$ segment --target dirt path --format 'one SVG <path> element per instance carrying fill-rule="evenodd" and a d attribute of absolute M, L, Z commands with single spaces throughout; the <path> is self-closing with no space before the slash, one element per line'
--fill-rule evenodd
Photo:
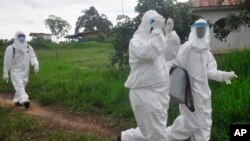
<path fill-rule="evenodd" d="M 30 108 L 26 110 L 22 107 L 15 107 L 13 103 L 10 94 L 0 94 L 0 104 L 4 106 L 10 107 L 14 107 L 19 111 L 28 115 L 34 117 L 43 123 L 44 125 L 49 126 L 53 126 L 61 128 L 72 131 L 81 131 L 87 134 L 96 135 L 107 138 L 114 138 L 117 133 L 117 129 L 112 128 L 107 125 L 107 124 L 103 123 L 100 121 L 98 122 L 96 118 L 90 115 L 79 116 L 75 116 L 61 108 L 53 106 L 41 106 L 37 103 L 32 102 Z"/>

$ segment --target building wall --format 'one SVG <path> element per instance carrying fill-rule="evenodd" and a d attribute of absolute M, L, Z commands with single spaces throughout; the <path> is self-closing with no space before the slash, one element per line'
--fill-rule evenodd
<path fill-rule="evenodd" d="M 227 41 L 225 42 L 223 42 L 219 40 L 214 37 L 213 26 L 211 29 L 210 27 L 211 41 L 211 46 L 212 50 L 217 51 L 219 51 L 218 52 L 222 50 L 229 49 L 241 48 L 250 47 L 250 37 L 249 39 L 250 33 L 250 28 L 248 27 L 240 27 L 240 28 L 236 30 L 231 32 L 227 38 L 226 37 Z M 226 17 L 229 14 L 236 14 L 240 12 L 240 9 L 233 9 L 235 10 L 229 9 L 216 9 L 218 10 L 212 9 L 208 10 L 206 10 L 194 11 L 194 12 L 213 24 L 219 20 Z"/>
<path fill-rule="evenodd" d="M 34 38 L 38 38 L 46 40 L 51 40 L 51 35 L 41 34 L 37 34 L 35 35 L 32 36 L 33 40 Z"/>
<path fill-rule="evenodd" d="M 43 35 L 42 38 L 46 40 L 51 40 L 51 35 Z"/>
<path fill-rule="evenodd" d="M 193 2 L 193 6 L 196 7 L 213 6 L 219 6 L 219 4 L 221 0 L 196 0 Z M 223 5 L 234 5 L 240 0 L 225 0 L 220 4 Z"/>

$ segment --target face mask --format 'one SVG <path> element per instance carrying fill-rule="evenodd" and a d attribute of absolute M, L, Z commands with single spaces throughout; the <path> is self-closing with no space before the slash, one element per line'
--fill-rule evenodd
<path fill-rule="evenodd" d="M 206 32 L 206 28 L 204 27 L 197 27 L 196 29 L 196 33 L 198 38 L 203 38 L 205 36 Z"/>
<path fill-rule="evenodd" d="M 25 37 L 21 36 L 19 37 L 18 38 L 21 43 L 23 43 L 25 42 Z"/>

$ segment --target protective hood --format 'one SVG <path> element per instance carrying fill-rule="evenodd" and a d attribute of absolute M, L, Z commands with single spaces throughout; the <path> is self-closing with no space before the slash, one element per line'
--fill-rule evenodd
<path fill-rule="evenodd" d="M 191 32 L 190 32 L 188 41 L 191 43 L 192 47 L 195 51 L 201 52 L 205 51 L 210 50 L 210 38 L 209 27 L 207 23 L 204 19 L 200 19 L 196 21 L 191 27 Z M 196 34 L 197 27 L 204 27 L 206 28 L 206 32 L 203 38 L 198 38 L 197 36 L 197 32 Z"/>
<path fill-rule="evenodd" d="M 141 23 L 138 28 L 136 32 L 134 33 L 134 37 L 139 37 L 137 36 L 144 37 L 148 37 L 150 35 L 150 31 L 152 27 L 152 21 L 157 20 L 158 17 L 162 15 L 158 14 L 155 10 L 150 10 L 148 11 L 144 14 L 142 18 Z"/>
<path fill-rule="evenodd" d="M 25 52 L 28 50 L 27 43 L 26 39 L 22 44 L 19 40 L 18 35 L 23 34 L 25 34 L 23 32 L 19 31 L 17 33 L 16 31 L 14 42 L 13 46 L 14 44 L 14 48 L 16 48 L 18 50 Z"/>

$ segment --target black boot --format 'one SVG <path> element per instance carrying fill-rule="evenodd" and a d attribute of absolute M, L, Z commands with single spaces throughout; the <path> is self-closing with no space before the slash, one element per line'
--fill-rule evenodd
<path fill-rule="evenodd" d="M 25 109 L 28 109 L 30 105 L 30 102 L 28 101 L 23 104 L 25 107 Z"/>
<path fill-rule="evenodd" d="M 15 105 L 18 106 L 24 106 L 18 102 L 15 102 Z"/>
<path fill-rule="evenodd" d="M 117 137 L 117 141 L 121 141 L 121 135 L 120 133 Z"/>

